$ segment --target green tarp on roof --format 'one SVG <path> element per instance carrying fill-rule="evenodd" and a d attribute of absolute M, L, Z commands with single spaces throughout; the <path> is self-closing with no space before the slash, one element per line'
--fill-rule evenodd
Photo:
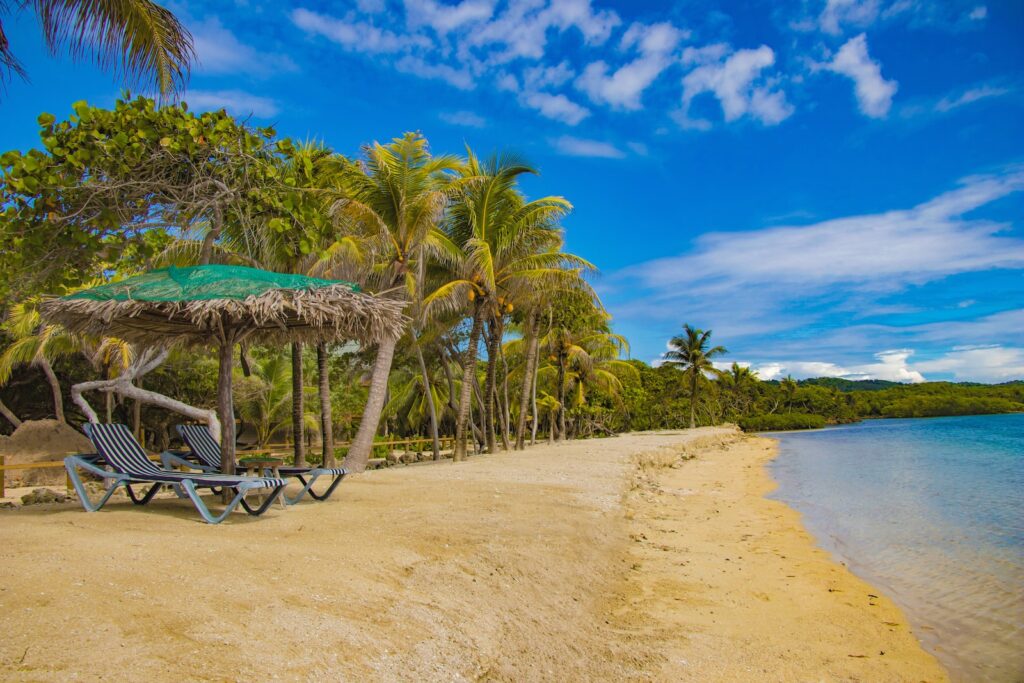
<path fill-rule="evenodd" d="M 271 272 L 242 266 L 220 265 L 205 265 L 179 268 L 172 267 L 151 271 L 144 274 L 99 286 L 63 297 L 66 300 L 179 302 L 225 299 L 243 300 L 251 296 L 257 296 L 272 290 L 301 290 L 310 291 L 334 285 L 345 285 L 355 292 L 359 291 L 358 285 L 349 282 L 314 278 L 301 275 Z"/>

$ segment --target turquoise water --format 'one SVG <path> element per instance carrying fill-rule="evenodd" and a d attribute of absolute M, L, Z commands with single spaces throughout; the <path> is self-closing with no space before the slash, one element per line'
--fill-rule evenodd
<path fill-rule="evenodd" d="M 775 434 L 781 443 L 780 454 L 770 468 L 780 488 L 772 495 L 799 511 L 817 542 L 903 607 L 918 637 L 960 681 L 1024 681 L 1024 414 L 924 419 L 879 420 L 809 432 Z"/>

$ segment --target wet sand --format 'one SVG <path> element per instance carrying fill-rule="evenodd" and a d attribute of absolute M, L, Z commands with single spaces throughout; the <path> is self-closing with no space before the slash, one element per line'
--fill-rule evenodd
<path fill-rule="evenodd" d="M 816 548 L 792 510 L 763 496 L 773 485 L 763 466 L 774 454 L 773 441 L 739 436 L 724 427 L 681 432 L 630 435 L 472 458 L 466 463 L 400 467 L 349 478 L 327 504 L 307 503 L 257 519 L 239 515 L 219 526 L 204 525 L 185 502 L 161 499 L 142 510 L 122 501 L 92 515 L 68 504 L 0 512 L 0 676 L 6 680 L 192 679 L 371 680 L 776 680 L 943 681 L 946 674 L 918 644 L 897 607 Z"/>

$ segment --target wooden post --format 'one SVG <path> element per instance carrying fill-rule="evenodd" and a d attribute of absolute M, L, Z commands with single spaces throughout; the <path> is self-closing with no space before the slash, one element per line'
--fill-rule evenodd
<path fill-rule="evenodd" d="M 218 395 L 218 414 L 221 424 L 221 448 L 222 472 L 226 474 L 234 474 L 236 462 L 235 448 L 236 432 L 233 403 L 232 384 L 233 351 L 235 335 L 234 331 L 230 329 L 225 329 L 219 352 Z"/>

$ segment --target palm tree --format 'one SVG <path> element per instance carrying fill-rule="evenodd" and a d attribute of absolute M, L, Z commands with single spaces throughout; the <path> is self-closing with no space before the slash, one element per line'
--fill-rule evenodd
<path fill-rule="evenodd" d="M 259 447 L 265 447 L 274 434 L 294 427 L 291 423 L 292 390 L 290 363 L 283 353 L 273 352 L 253 363 L 251 376 L 240 380 L 238 386 L 240 416 L 255 426 Z M 311 414 L 304 414 L 299 429 L 316 428 L 316 418 Z"/>
<path fill-rule="evenodd" d="M 537 401 L 538 408 L 547 414 L 549 427 L 548 438 L 549 443 L 553 443 L 556 430 L 556 419 L 562 407 L 558 400 L 545 392 Z M 535 418 L 539 420 L 539 415 Z"/>
<path fill-rule="evenodd" d="M 793 403 L 798 387 L 797 382 L 793 379 L 791 375 L 787 375 L 780 383 L 780 387 L 785 398 L 787 413 L 791 412 Z"/>
<path fill-rule="evenodd" d="M 719 380 L 721 384 L 729 393 L 732 397 L 733 406 L 738 412 L 742 412 L 749 404 L 749 397 L 747 393 L 758 381 L 757 373 L 746 366 L 742 366 L 733 361 L 729 371 L 720 375 Z"/>
<path fill-rule="evenodd" d="M 591 388 L 598 389 L 614 399 L 621 389 L 621 382 L 615 372 L 637 375 L 636 369 L 625 361 L 619 360 L 620 353 L 628 351 L 628 343 L 624 337 L 610 332 L 607 327 L 607 314 L 602 314 L 592 319 L 597 323 L 595 328 L 580 328 L 556 327 L 541 341 L 541 347 L 553 364 L 545 367 L 542 373 L 551 378 L 555 388 L 555 394 L 561 406 L 559 412 L 559 439 L 566 439 L 566 414 L 569 408 L 577 409 L 586 404 L 587 391 Z"/>
<path fill-rule="evenodd" d="M 55 417 L 59 422 L 65 422 L 62 387 L 52 365 L 57 359 L 80 354 L 96 369 L 108 372 L 112 370 L 121 371 L 130 366 L 135 355 L 132 346 L 122 340 L 108 337 L 98 340 L 85 338 L 70 333 L 60 325 L 47 324 L 42 321 L 39 311 L 40 297 L 34 297 L 12 305 L 1 328 L 14 339 L 0 356 L 0 387 L 8 381 L 14 369 L 20 365 L 27 364 L 37 367 L 42 371 L 51 390 Z M 107 393 L 107 420 L 111 419 L 112 395 Z M 86 283 L 85 288 L 95 283 Z"/>
<path fill-rule="evenodd" d="M 169 10 L 150 0 L 17 0 L 13 2 L 0 2 L 0 13 L 9 14 L 11 8 L 20 9 L 30 6 L 36 13 L 41 24 L 45 44 L 51 53 L 65 51 L 76 59 L 89 55 L 101 68 L 120 72 L 128 83 L 143 86 L 155 85 L 160 95 L 167 95 L 182 89 L 187 79 L 191 63 L 195 58 L 192 36 Z M 14 55 L 0 20 L 0 82 L 13 73 L 23 78 L 27 75 L 20 62 Z"/>
<path fill-rule="evenodd" d="M 584 308 L 596 309 L 597 295 L 583 278 L 581 270 L 571 269 L 568 273 L 577 275 L 558 288 L 534 289 L 521 302 L 520 309 L 524 311 L 521 339 L 509 343 L 508 350 L 521 350 L 524 358 L 523 379 L 520 389 L 518 421 L 516 427 L 516 449 L 524 450 L 527 412 L 532 409 L 535 435 L 537 422 L 536 409 L 536 385 L 541 353 L 540 344 L 544 319 L 549 319 L 548 335 L 553 327 L 553 317 L 544 313 L 557 305 L 573 309 L 575 301 L 584 301 Z"/>
<path fill-rule="evenodd" d="M 495 450 L 494 418 L 495 372 L 506 316 L 513 312 L 516 300 L 524 298 L 531 290 L 560 287 L 580 269 L 593 269 L 592 265 L 581 258 L 561 252 L 562 234 L 557 222 L 572 208 L 564 198 L 547 197 L 527 202 L 515 186 L 519 176 L 536 171 L 513 156 L 494 156 L 484 163 L 470 151 L 463 175 L 465 182 L 454 205 L 450 209 L 447 228 L 453 242 L 459 246 L 461 256 L 451 280 L 431 293 L 424 301 L 428 309 L 437 306 L 445 310 L 461 310 L 469 301 L 471 325 L 468 346 L 463 358 L 463 377 L 471 377 L 476 363 L 479 342 L 486 322 L 493 328 L 487 338 L 488 364 L 484 392 L 484 429 L 490 452 Z M 466 427 L 473 383 L 463 381 L 456 425 L 455 459 L 463 459 L 466 453 Z"/>
<path fill-rule="evenodd" d="M 420 262 L 428 258 L 438 262 L 452 262 L 458 258 L 458 249 L 439 228 L 439 222 L 458 184 L 453 174 L 462 168 L 462 162 L 454 156 L 431 156 L 425 137 L 415 133 L 408 133 L 386 145 L 374 143 L 363 148 L 365 159 L 356 163 L 339 158 L 338 188 L 343 197 L 335 204 L 333 214 L 339 222 L 359 232 L 367 240 L 374 264 L 373 281 L 382 293 L 390 292 L 413 302 L 423 300 Z M 379 343 L 371 377 L 368 397 L 360 425 L 345 460 L 346 467 L 359 472 L 363 469 L 369 456 L 387 394 L 389 376 L 398 339 Z"/>
<path fill-rule="evenodd" d="M 59 325 L 42 324 L 36 300 L 14 304 L 2 328 L 14 339 L 0 357 L 0 386 L 6 384 L 15 368 L 24 364 L 30 364 L 43 372 L 52 394 L 54 414 L 58 421 L 65 422 L 62 388 L 51 364 L 58 358 L 74 354 L 82 351 L 82 344 L 79 337 L 69 334 Z"/>
<path fill-rule="evenodd" d="M 720 374 L 711 362 L 713 358 L 727 352 L 723 346 L 709 347 L 712 330 L 705 331 L 683 324 L 684 334 L 672 338 L 669 342 L 670 349 L 664 356 L 666 364 L 682 368 L 690 383 L 690 428 L 696 428 L 695 415 L 699 380 L 703 374 Z"/>

